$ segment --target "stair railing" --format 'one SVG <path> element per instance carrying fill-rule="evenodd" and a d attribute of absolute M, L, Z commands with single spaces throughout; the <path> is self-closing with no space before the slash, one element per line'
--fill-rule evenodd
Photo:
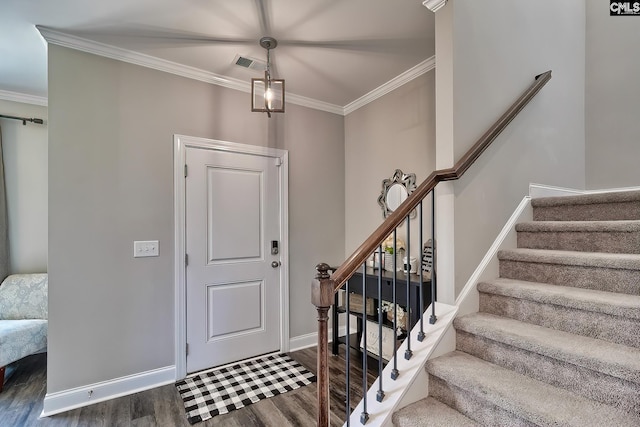
<path fill-rule="evenodd" d="M 505 112 L 477 141 L 452 168 L 433 171 L 426 179 L 339 267 L 335 269 L 324 263 L 316 265 L 317 274 L 312 283 L 312 302 L 316 307 L 318 316 L 317 375 L 317 426 L 328 427 L 330 406 L 328 351 L 328 312 L 337 300 L 337 291 L 344 290 L 344 310 L 346 314 L 346 389 L 344 393 L 346 420 L 348 426 L 351 414 L 350 343 L 350 316 L 355 315 L 358 322 L 357 344 L 361 342 L 363 411 L 360 415 L 360 422 L 365 425 L 369 417 L 367 410 L 367 391 L 368 387 L 367 368 L 368 359 L 367 332 L 367 320 L 378 320 L 378 347 L 377 351 L 378 367 L 378 385 L 377 400 L 382 401 L 385 397 L 382 374 L 383 369 L 382 346 L 383 327 L 382 286 L 383 278 L 392 283 L 393 331 L 394 345 L 402 326 L 398 324 L 397 286 L 402 281 L 406 288 L 406 295 L 402 295 L 406 304 L 408 320 L 405 328 L 407 344 L 404 358 L 411 359 L 411 331 L 412 325 L 419 324 L 418 340 L 422 341 L 425 337 L 423 325 L 424 309 L 423 303 L 426 298 L 431 305 L 430 324 L 436 323 L 435 306 L 437 292 L 436 273 L 435 209 L 434 189 L 439 182 L 459 179 L 517 115 L 551 78 L 551 70 L 536 76 L 535 80 Z M 433 258 L 430 273 L 430 289 L 424 290 L 423 266 L 424 262 L 421 251 L 417 273 L 413 278 L 419 287 L 416 293 L 408 269 L 406 274 L 399 272 L 396 264 L 398 250 L 397 231 L 402 226 L 406 227 L 406 257 L 410 259 L 410 216 L 414 209 L 418 209 L 420 248 L 423 241 L 423 201 L 430 193 L 432 205 L 431 232 Z M 393 241 L 393 264 L 389 273 L 383 273 L 383 242 L 391 236 Z M 350 307 L 351 292 L 355 287 L 362 296 L 362 308 L 354 311 Z M 367 298 L 377 299 L 377 315 L 367 314 Z M 366 260 L 376 254 L 377 272 L 366 267 Z M 420 313 L 410 311 L 412 297 L 419 298 Z M 399 376 L 396 363 L 396 349 L 392 356 L 394 367 L 391 372 L 391 381 Z M 360 269 L 363 281 L 350 284 L 350 279 Z M 377 289 L 366 278 L 377 277 Z M 334 330 L 339 326 L 334 324 Z"/>

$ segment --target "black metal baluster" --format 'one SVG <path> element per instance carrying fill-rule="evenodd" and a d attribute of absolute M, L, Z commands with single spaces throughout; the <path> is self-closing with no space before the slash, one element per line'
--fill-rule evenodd
<path fill-rule="evenodd" d="M 363 347 L 362 352 L 363 368 L 363 412 L 361 413 L 360 420 L 361 424 L 365 424 L 368 421 L 369 415 L 367 411 L 367 392 L 368 390 L 367 381 L 367 316 L 366 311 L 367 303 L 366 278 L 366 263 L 363 263 L 362 268 L 362 292 L 363 304 L 362 311 L 363 333 Z M 382 268 L 381 263 L 378 268 Z"/>
<path fill-rule="evenodd" d="M 408 360 L 412 357 L 411 342 L 411 331 L 412 327 L 411 314 L 411 300 L 410 271 L 410 226 L 410 219 L 409 214 L 406 218 L 407 228 L 406 226 L 407 236 L 406 260 L 405 264 L 406 270 L 406 294 L 408 323 L 406 327 L 407 331 L 407 336 L 406 340 L 407 344 L 407 348 L 405 352 L 405 359 Z"/>
<path fill-rule="evenodd" d="M 417 339 L 421 343 L 425 337 L 423 320 L 424 316 L 424 300 L 423 277 L 423 247 L 424 243 L 423 228 L 423 202 L 421 201 L 419 205 L 419 228 L 420 256 L 418 265 L 419 269 L 419 278 L 420 276 L 419 284 L 419 308 L 420 306 L 419 320 L 420 330 L 418 334 Z"/>
<path fill-rule="evenodd" d="M 399 377 L 399 372 L 397 368 L 397 351 L 395 347 L 395 343 L 397 342 L 397 316 L 396 293 L 397 265 L 397 228 L 395 228 L 393 232 L 393 248 L 394 252 L 393 267 L 393 282 L 392 286 L 393 312 L 393 337 L 394 347 L 393 368 L 391 372 L 391 379 L 395 380 Z"/>
<path fill-rule="evenodd" d="M 382 356 L 382 319 L 383 321 L 382 312 L 382 268 L 379 268 L 378 273 L 378 357 L 378 366 L 379 386 L 376 398 L 377 402 L 381 402 L 384 398 L 383 384 L 382 373 L 383 369 Z M 382 266 L 382 260 L 383 250 L 381 245 L 379 248 L 379 265 Z"/>
<path fill-rule="evenodd" d="M 351 344 L 350 321 L 350 297 L 349 280 L 347 280 L 345 286 L 345 292 L 346 322 L 346 346 L 345 350 L 346 368 L 346 403 L 345 407 L 346 417 L 346 423 L 347 427 L 351 426 L 350 425 L 350 417 L 351 413 L 350 402 L 350 354 Z"/>
<path fill-rule="evenodd" d="M 431 190 L 432 200 L 432 228 L 431 232 L 432 236 L 432 255 L 431 278 L 431 301 L 432 313 L 429 320 L 429 324 L 435 324 L 437 320 L 435 313 L 436 289 L 436 249 L 435 226 L 435 190 Z"/>

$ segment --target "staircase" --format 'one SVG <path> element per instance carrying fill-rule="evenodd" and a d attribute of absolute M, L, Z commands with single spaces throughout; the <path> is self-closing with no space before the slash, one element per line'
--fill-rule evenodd
<path fill-rule="evenodd" d="M 394 414 L 394 425 L 401 427 L 426 426 L 558 426 L 640 426 L 640 191 L 536 199 L 532 201 L 534 221 L 516 225 L 518 249 L 499 251 L 500 279 L 479 284 L 480 312 L 455 319 L 456 351 L 428 361 L 426 368 L 429 376 L 429 397 L 406 407 Z"/>

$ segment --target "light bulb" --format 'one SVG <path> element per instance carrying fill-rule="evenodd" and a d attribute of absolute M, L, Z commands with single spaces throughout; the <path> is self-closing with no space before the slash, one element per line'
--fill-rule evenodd
<path fill-rule="evenodd" d="M 265 95 L 264 93 L 266 107 L 268 110 L 272 109 L 272 105 L 273 93 L 272 89 L 270 87 L 265 91 Z"/>

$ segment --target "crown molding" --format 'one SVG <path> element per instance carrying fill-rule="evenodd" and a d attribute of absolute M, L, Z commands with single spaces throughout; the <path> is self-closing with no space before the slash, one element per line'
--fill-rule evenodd
<path fill-rule="evenodd" d="M 75 36 L 41 26 L 35 26 L 48 43 L 81 51 L 153 69 L 166 72 L 188 78 L 218 85 L 225 87 L 250 93 L 250 83 L 222 76 L 196 68 L 125 49 Z"/>
<path fill-rule="evenodd" d="M 22 93 L 0 90 L 0 100 L 3 100 L 28 104 L 36 105 L 41 106 L 48 106 L 48 98 L 39 96 L 26 94 Z"/>
<path fill-rule="evenodd" d="M 347 115 L 390 92 L 420 76 L 434 69 L 435 69 L 435 56 L 432 56 L 394 78 L 386 83 L 348 104 L 344 108 L 344 115 Z"/>
<path fill-rule="evenodd" d="M 436 12 L 445 5 L 447 0 L 423 0 L 423 5 L 429 9 L 431 11 L 435 13 Z"/>
<path fill-rule="evenodd" d="M 156 70 L 236 90 L 247 93 L 251 92 L 250 82 L 219 75 L 208 71 L 125 49 L 75 36 L 42 26 L 36 26 L 41 35 L 48 43 L 89 53 Z M 292 93 L 286 92 L 286 102 L 343 116 L 352 112 L 425 73 L 435 68 L 435 57 L 433 56 L 424 61 L 384 84 L 343 107 Z M 46 105 L 46 98 L 43 98 L 45 103 L 40 105 Z M 30 103 L 36 103 L 36 98 Z"/>
<path fill-rule="evenodd" d="M 41 26 L 36 26 L 41 35 L 48 43 L 81 51 L 133 64 L 216 85 L 251 94 L 250 82 L 223 76 L 204 70 L 155 57 L 106 44 L 86 39 Z M 286 102 L 337 114 L 344 114 L 343 107 L 309 98 L 291 93 L 286 93 Z"/>
<path fill-rule="evenodd" d="M 286 95 L 286 103 L 290 103 L 310 108 L 327 112 L 344 116 L 344 107 L 334 104 L 329 103 L 311 98 L 287 92 Z"/>

